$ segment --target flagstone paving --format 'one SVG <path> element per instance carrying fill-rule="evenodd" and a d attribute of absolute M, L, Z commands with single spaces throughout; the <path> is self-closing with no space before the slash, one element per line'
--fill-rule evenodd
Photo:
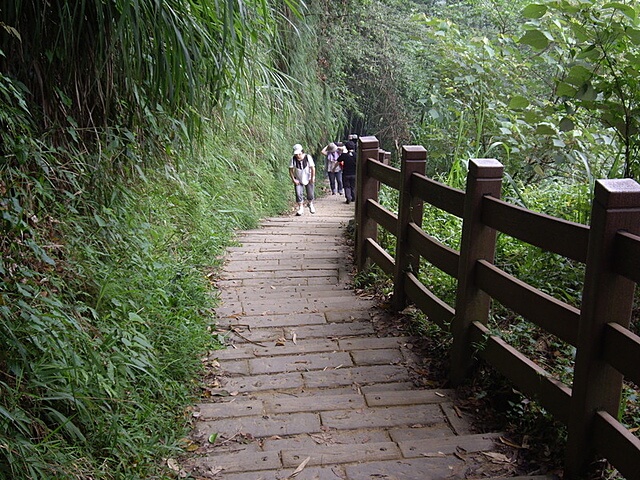
<path fill-rule="evenodd" d="M 266 219 L 258 229 L 242 232 L 237 237 L 239 246 L 229 247 L 222 273 L 217 283 L 220 297 L 215 334 L 226 340 L 227 349 L 214 351 L 205 360 L 213 369 L 204 399 L 194 410 L 194 428 L 189 449 L 193 454 L 181 461 L 180 472 L 183 477 L 233 480 L 242 479 L 447 479 L 509 477 L 513 463 L 499 433 L 474 433 L 471 420 L 456 405 L 455 391 L 444 389 L 426 389 L 418 374 L 423 362 L 417 339 L 406 336 L 382 336 L 374 324 L 386 315 L 371 298 L 356 295 L 351 285 L 351 250 L 344 232 L 354 215 L 354 204 L 346 205 L 341 196 L 329 196 L 316 200 L 317 213 Z M 534 480 L 549 477 L 518 477 Z"/>

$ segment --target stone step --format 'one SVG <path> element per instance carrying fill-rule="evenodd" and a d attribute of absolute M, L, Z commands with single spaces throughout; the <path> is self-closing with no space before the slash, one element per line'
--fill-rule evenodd
<path fill-rule="evenodd" d="M 347 287 L 351 282 L 351 252 L 343 233 L 355 209 L 333 196 L 316 200 L 318 214 L 267 219 L 260 228 L 240 233 L 237 246 L 229 247 L 216 282 L 218 305 L 211 333 L 227 345 L 227 349 L 210 351 L 204 357 L 209 383 L 203 387 L 203 401 L 194 407 L 194 422 L 189 455 L 179 461 L 185 476 L 228 480 L 279 479 L 420 479 L 507 478 L 513 469 L 508 456 L 500 456 L 509 449 L 499 433 L 474 433 L 470 418 L 456 407 L 455 391 L 446 389 L 420 389 L 425 382 L 418 376 L 425 366 L 419 340 L 409 336 L 377 336 L 375 328 L 388 315 L 369 297 L 360 297 Z M 530 477 L 534 480 L 551 480 L 546 477 Z"/>

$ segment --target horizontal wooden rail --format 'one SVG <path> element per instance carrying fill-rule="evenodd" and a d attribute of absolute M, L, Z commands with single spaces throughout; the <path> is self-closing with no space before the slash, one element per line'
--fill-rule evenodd
<path fill-rule="evenodd" d="M 486 360 L 505 376 L 518 386 L 521 391 L 530 397 L 536 399 L 557 418 L 565 424 L 569 419 L 571 389 L 559 381 L 555 379 L 547 372 L 502 339 L 490 333 L 487 327 L 479 322 L 473 322 L 470 331 L 471 340 L 477 350 L 477 355 Z"/>
<path fill-rule="evenodd" d="M 418 174 L 413 174 L 411 181 L 411 190 L 412 194 L 431 205 L 458 217 L 462 217 L 463 213 L 464 192 L 460 190 L 441 184 L 422 175 Z"/>
<path fill-rule="evenodd" d="M 593 435 L 595 446 L 616 468 L 627 479 L 632 480 L 637 478 L 640 471 L 640 440 L 619 423 L 613 416 L 604 411 L 598 411 L 595 416 Z"/>
<path fill-rule="evenodd" d="M 392 276 L 395 264 L 394 258 L 390 255 L 377 243 L 371 239 L 367 239 L 366 244 L 366 253 L 369 258 L 383 270 L 387 274 Z"/>
<path fill-rule="evenodd" d="M 396 190 L 400 190 L 400 185 L 401 179 L 400 174 L 400 170 L 396 168 L 371 159 L 373 161 L 367 162 L 368 168 L 367 172 L 369 176 L 390 187 Z"/>
<path fill-rule="evenodd" d="M 457 275 L 458 266 L 459 252 L 443 244 L 436 239 L 427 234 L 414 223 L 408 224 L 408 239 L 410 248 L 420 255 L 426 260 L 444 272 L 453 277 Z"/>
<path fill-rule="evenodd" d="M 589 230 L 587 226 L 527 210 L 492 197 L 485 197 L 482 209 L 482 220 L 484 224 L 501 232 L 547 251 L 559 254 L 568 258 L 584 263 L 586 260 Z M 548 234 L 553 231 L 553 235 Z"/>
<path fill-rule="evenodd" d="M 609 363 L 628 379 L 636 385 L 640 386 L 640 337 L 617 323 L 608 323 L 603 332 L 602 356 L 603 360 Z"/>
<path fill-rule="evenodd" d="M 618 232 L 615 239 L 614 258 L 613 262 L 615 270 L 620 274 L 637 283 L 640 283 L 640 236 L 625 232 Z"/>
<path fill-rule="evenodd" d="M 464 379 L 475 356 L 484 359 L 515 384 L 518 390 L 535 399 L 569 428 L 564 477 L 568 479 L 581 478 L 595 451 L 604 456 L 629 479 L 636 478 L 640 469 L 640 440 L 616 420 L 620 405 L 623 377 L 640 386 L 640 337 L 629 329 L 636 283 L 640 282 L 640 186 L 632 180 L 597 180 L 589 227 L 525 209 L 500 200 L 503 166 L 494 159 L 471 159 L 465 192 L 441 184 L 425 176 L 426 149 L 418 146 L 402 146 L 401 170 L 384 165 L 376 137 L 361 137 L 357 213 L 357 264 L 360 269 L 367 260 L 373 261 L 394 280 L 392 306 L 399 310 L 408 302 L 413 303 L 428 319 L 453 335 L 451 380 L 454 384 Z M 494 264 L 497 232 L 574 261 L 584 263 L 584 285 L 580 308 L 569 305 L 510 275 Z M 575 365 L 571 389 L 487 328 L 491 301 L 496 301 L 575 349 Z M 461 218 L 460 252 L 448 247 L 428 233 L 429 225 L 422 227 L 424 203 Z M 455 306 L 451 306 L 430 291 L 419 279 L 422 259 L 457 281 Z M 398 214 L 377 203 L 377 191 L 381 183 L 399 191 Z M 377 241 L 377 228 L 383 229 L 396 237 L 395 256 L 390 255 Z"/>
<path fill-rule="evenodd" d="M 374 200 L 367 200 L 365 207 L 366 213 L 368 217 L 375 221 L 391 234 L 396 235 L 397 215 L 387 209 Z"/>
<path fill-rule="evenodd" d="M 511 276 L 486 261 L 479 261 L 476 267 L 476 281 L 479 287 L 502 304 L 558 337 L 565 342 L 575 346 L 577 342 L 578 325 L 580 313 L 578 309 L 558 300 Z"/>
<path fill-rule="evenodd" d="M 414 304 L 427 316 L 429 320 L 437 324 L 442 329 L 446 331 L 450 331 L 450 325 L 455 313 L 453 308 L 441 300 L 436 296 L 417 279 L 414 274 L 408 273 L 405 285 L 405 291 Z"/>

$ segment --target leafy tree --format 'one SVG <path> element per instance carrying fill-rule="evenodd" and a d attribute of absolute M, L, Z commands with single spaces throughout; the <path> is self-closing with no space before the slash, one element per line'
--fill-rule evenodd
<path fill-rule="evenodd" d="M 549 65 L 557 71 L 555 82 L 555 94 L 565 107 L 566 115 L 560 120 L 559 128 L 564 131 L 570 131 L 576 128 L 576 115 L 580 110 L 585 111 L 605 128 L 613 131 L 621 147 L 622 168 L 618 169 L 619 162 L 614 162 L 609 175 L 640 178 L 640 92 L 640 26 L 639 22 L 640 6 L 635 2 L 605 2 L 598 0 L 588 0 L 579 2 L 563 2 L 555 1 L 531 4 L 522 12 L 530 19 L 520 42 L 536 49 Z"/>

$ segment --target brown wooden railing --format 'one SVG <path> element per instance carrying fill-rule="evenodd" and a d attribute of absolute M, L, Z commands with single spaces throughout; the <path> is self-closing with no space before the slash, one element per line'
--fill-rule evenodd
<path fill-rule="evenodd" d="M 527 395 L 535 399 L 567 427 L 568 437 L 564 478 L 580 478 L 595 454 L 605 457 L 627 479 L 640 478 L 640 439 L 617 421 L 624 378 L 640 386 L 640 338 L 629 330 L 635 285 L 640 279 L 640 185 L 631 179 L 599 180 L 596 184 L 590 227 L 524 209 L 500 200 L 503 165 L 492 159 L 470 160 L 466 191 L 451 188 L 425 177 L 426 151 L 422 146 L 403 146 L 401 154 L 401 170 L 385 164 L 377 137 L 361 137 L 358 142 L 358 176 L 356 211 L 356 261 L 359 270 L 373 262 L 394 279 L 393 307 L 399 310 L 411 302 L 431 321 L 454 334 L 451 352 L 451 381 L 457 385 L 465 378 L 475 354 L 487 361 Z M 581 308 L 577 309 L 513 277 L 494 265 L 497 231 L 586 265 Z M 492 335 L 486 326 L 492 298 L 576 349 L 573 384 L 567 386 L 496 335 Z M 422 227 L 424 202 L 463 219 L 459 251 L 449 248 L 429 235 L 428 226 Z M 450 306 L 426 288 L 417 278 L 421 258 L 458 280 L 455 305 Z M 380 182 L 399 191 L 398 213 L 391 212 L 377 201 Z M 379 226 L 396 237 L 396 251 L 392 256 L 376 241 Z"/>

